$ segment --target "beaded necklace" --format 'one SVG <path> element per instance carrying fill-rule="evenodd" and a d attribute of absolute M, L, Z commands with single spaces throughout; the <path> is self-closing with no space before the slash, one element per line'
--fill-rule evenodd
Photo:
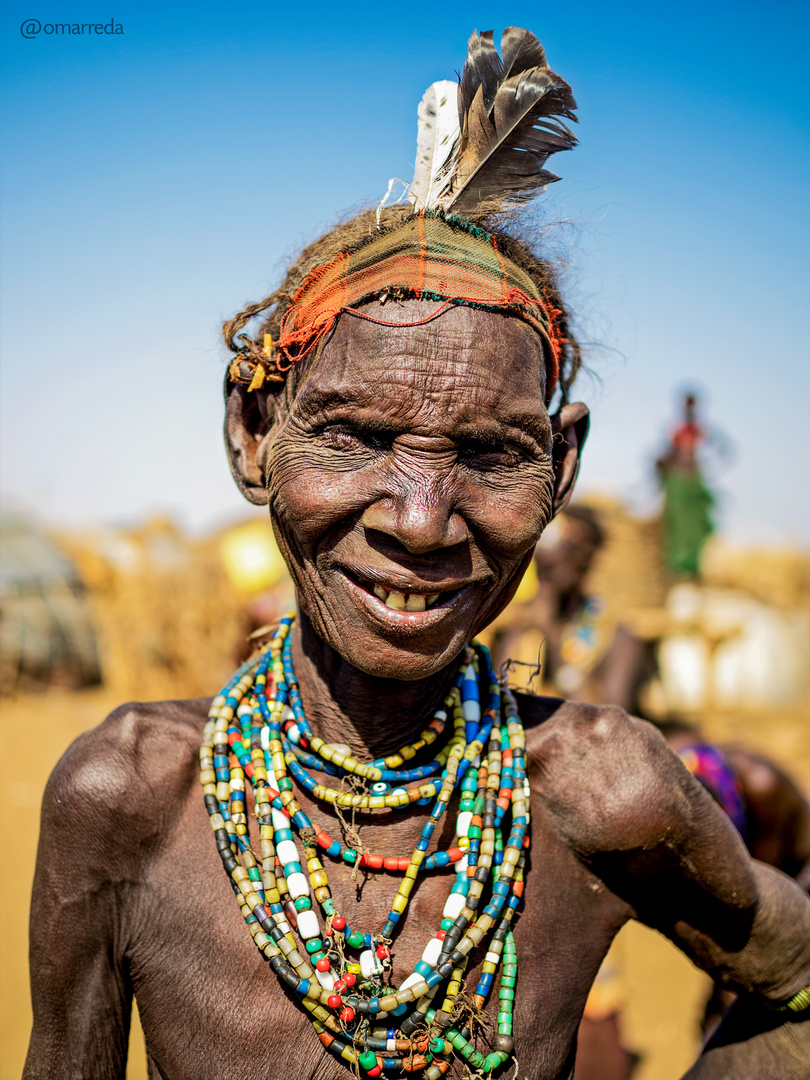
<path fill-rule="evenodd" d="M 385 758 L 360 763 L 346 748 L 315 737 L 306 718 L 292 662 L 292 615 L 285 617 L 262 653 L 240 667 L 211 705 L 200 752 L 201 782 L 218 850 L 251 935 L 281 983 L 299 999 L 324 1047 L 356 1071 L 371 1075 L 423 1072 L 427 1080 L 437 1080 L 448 1071 L 454 1055 L 484 1075 L 499 1070 L 513 1054 L 512 1015 L 518 961 L 512 928 L 522 893 L 530 821 L 524 734 L 512 693 L 497 683 L 487 649 L 476 642 L 465 649 L 454 686 L 419 739 Z M 315 798 L 338 808 L 395 811 L 412 803 L 434 803 L 411 856 L 383 857 L 344 846 L 314 824 L 295 799 L 294 780 Z M 438 931 L 429 940 L 414 971 L 397 988 L 383 981 L 391 964 L 391 947 L 418 874 L 451 865 L 456 872 Z M 372 934 L 350 926 L 345 915 L 336 910 L 319 852 L 350 865 L 404 874 L 381 932 Z M 476 1008 L 483 1010 L 501 968 L 496 1034 L 488 1055 L 475 1049 L 469 997 L 463 990 L 470 952 L 486 939 L 486 956 L 472 999 Z M 457 787 L 461 796 L 455 824 L 456 846 L 427 855 L 431 836 Z M 245 780 L 252 785 L 260 839 L 260 859 L 251 848 L 246 811 Z M 426 766 L 402 767 L 443 735 L 451 721 L 452 735 Z M 325 786 L 306 770 L 352 781 L 353 788 Z M 479 704 L 482 685 L 488 696 L 486 709 Z"/>

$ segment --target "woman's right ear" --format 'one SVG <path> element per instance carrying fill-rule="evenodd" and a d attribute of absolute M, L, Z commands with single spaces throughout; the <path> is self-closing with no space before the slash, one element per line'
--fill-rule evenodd
<path fill-rule="evenodd" d="M 248 391 L 241 383 L 227 382 L 225 390 L 226 396 L 226 408 L 224 426 L 226 449 L 232 474 L 241 492 L 247 500 L 255 505 L 267 505 L 268 498 L 261 452 L 277 423 L 283 404 L 283 395 L 261 390 Z"/>

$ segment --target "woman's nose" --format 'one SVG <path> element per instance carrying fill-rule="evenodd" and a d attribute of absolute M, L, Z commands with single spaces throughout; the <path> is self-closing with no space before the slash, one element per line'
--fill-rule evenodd
<path fill-rule="evenodd" d="M 397 492 L 382 497 L 366 508 L 361 517 L 361 522 L 365 527 L 395 538 L 410 554 L 424 554 L 438 549 L 456 546 L 468 540 L 470 535 L 465 521 L 457 511 L 445 484 L 425 481 L 405 485 Z"/>

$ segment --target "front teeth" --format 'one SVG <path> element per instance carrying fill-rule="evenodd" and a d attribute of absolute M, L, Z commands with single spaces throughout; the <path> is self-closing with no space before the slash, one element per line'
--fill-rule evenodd
<path fill-rule="evenodd" d="M 416 611 L 423 611 L 436 602 L 441 594 L 437 593 L 428 595 L 411 593 L 407 594 L 397 590 L 387 590 L 382 586 L 378 584 L 373 587 L 374 594 L 390 608 L 397 610 Z"/>

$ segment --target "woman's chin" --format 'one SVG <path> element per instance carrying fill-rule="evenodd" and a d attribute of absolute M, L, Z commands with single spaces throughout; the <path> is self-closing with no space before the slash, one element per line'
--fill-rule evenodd
<path fill-rule="evenodd" d="M 429 678 L 445 668 L 461 653 L 466 643 L 466 636 L 459 632 L 450 639 L 427 647 L 421 647 L 417 641 L 398 643 L 378 638 L 373 642 L 352 642 L 347 645 L 346 639 L 328 642 L 347 662 L 365 674 L 377 678 L 411 682 Z"/>

